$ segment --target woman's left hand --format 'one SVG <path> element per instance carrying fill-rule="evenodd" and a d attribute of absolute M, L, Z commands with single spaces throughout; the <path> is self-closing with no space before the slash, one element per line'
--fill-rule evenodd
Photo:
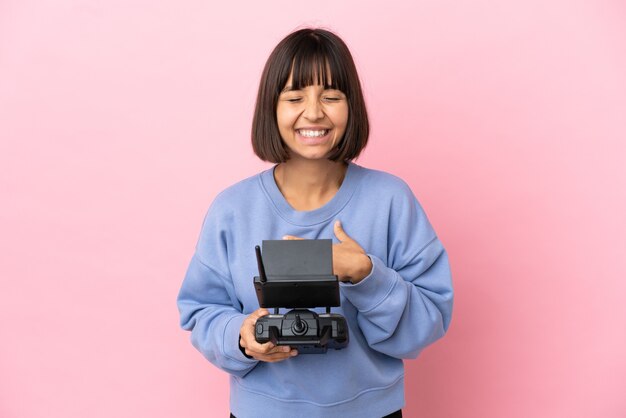
<path fill-rule="evenodd" d="M 335 275 L 337 275 L 340 281 L 357 283 L 370 274 L 372 267 L 372 262 L 362 247 L 343 230 L 340 221 L 336 221 L 334 225 L 334 233 L 340 242 L 337 244 L 333 244 L 333 270 Z M 293 240 L 299 240 L 304 238 L 289 235 L 285 235 L 282 239 Z"/>

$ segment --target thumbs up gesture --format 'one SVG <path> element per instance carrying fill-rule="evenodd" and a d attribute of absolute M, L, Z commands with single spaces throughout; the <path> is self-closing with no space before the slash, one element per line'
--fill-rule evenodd
<path fill-rule="evenodd" d="M 340 221 L 336 221 L 334 225 L 334 232 L 339 242 L 338 244 L 333 244 L 333 270 L 335 275 L 337 275 L 340 281 L 349 282 L 356 284 L 364 278 L 369 275 L 372 269 L 372 262 L 362 247 L 344 231 Z M 297 240 L 303 238 L 287 235 L 282 238 L 285 239 Z"/>

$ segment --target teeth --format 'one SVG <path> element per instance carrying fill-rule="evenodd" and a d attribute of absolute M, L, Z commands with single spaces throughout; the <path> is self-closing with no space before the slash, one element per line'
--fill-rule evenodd
<path fill-rule="evenodd" d="M 299 130 L 300 135 L 307 137 L 320 137 L 325 135 L 328 131 L 329 130 Z"/>

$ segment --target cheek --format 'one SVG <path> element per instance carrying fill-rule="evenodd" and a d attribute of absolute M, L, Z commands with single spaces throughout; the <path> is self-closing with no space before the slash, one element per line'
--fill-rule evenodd
<path fill-rule="evenodd" d="M 286 109 L 279 107 L 276 114 L 277 120 L 279 127 L 285 127 L 286 129 L 291 127 L 295 122 L 297 118 L 297 113 L 292 110 Z"/>
<path fill-rule="evenodd" d="M 347 126 L 349 111 L 347 104 L 345 107 L 343 107 L 336 109 L 334 116 L 335 121 L 336 125 L 341 127 L 344 128 Z"/>
<path fill-rule="evenodd" d="M 279 133 L 283 141 L 288 140 L 292 137 L 292 131 L 293 125 L 292 121 L 285 112 L 277 112 L 277 125 Z"/>

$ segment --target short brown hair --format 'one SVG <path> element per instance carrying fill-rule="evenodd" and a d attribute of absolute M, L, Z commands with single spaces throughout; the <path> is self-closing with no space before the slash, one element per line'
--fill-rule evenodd
<path fill-rule="evenodd" d="M 293 70 L 293 88 L 298 89 L 318 83 L 328 88 L 340 90 L 346 95 L 349 110 L 347 127 L 343 137 L 336 148 L 328 156 L 329 160 L 346 162 L 356 158 L 367 144 L 369 133 L 369 123 L 364 99 L 355 64 L 347 46 L 336 34 L 323 29 L 306 28 L 291 33 L 279 43 L 270 55 L 265 65 L 260 82 L 252 126 L 252 143 L 255 154 L 262 160 L 275 163 L 286 162 L 289 157 L 288 152 L 279 132 L 276 113 L 278 98 Z"/>

